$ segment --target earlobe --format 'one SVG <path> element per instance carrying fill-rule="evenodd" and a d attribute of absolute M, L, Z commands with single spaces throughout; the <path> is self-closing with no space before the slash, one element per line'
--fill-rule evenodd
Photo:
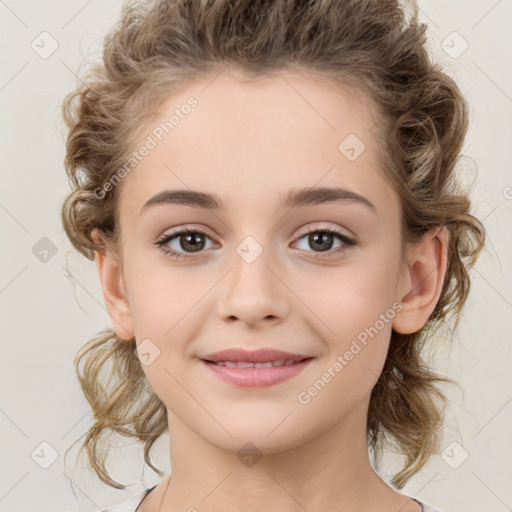
<path fill-rule="evenodd" d="M 445 226 L 441 227 L 437 226 L 427 232 L 411 251 L 407 268 L 405 271 L 407 284 L 406 291 L 403 297 L 398 297 L 403 307 L 395 317 L 392 326 L 395 331 L 402 334 L 411 334 L 421 329 L 432 313 L 440 297 L 446 273 L 447 267 L 449 232 Z"/>
<path fill-rule="evenodd" d="M 115 332 L 121 339 L 128 340 L 134 338 L 134 330 L 124 284 L 121 268 L 117 259 L 104 245 L 99 231 L 96 228 L 90 235 L 97 246 L 101 246 L 102 250 L 95 251 L 95 257 L 97 269 L 101 284 L 106 307 L 112 323 Z"/>

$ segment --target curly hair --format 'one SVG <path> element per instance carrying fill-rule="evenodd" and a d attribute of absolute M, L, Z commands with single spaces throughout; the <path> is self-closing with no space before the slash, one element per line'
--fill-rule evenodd
<path fill-rule="evenodd" d="M 389 350 L 383 370 L 371 394 L 367 424 L 368 445 L 378 457 L 387 446 L 404 455 L 404 465 L 391 482 L 400 488 L 438 452 L 446 400 L 439 383 L 452 380 L 431 371 L 422 356 L 422 349 L 434 331 L 454 317 L 456 327 L 470 287 L 469 273 L 486 241 L 483 224 L 470 213 L 470 196 L 457 183 L 456 167 L 468 127 L 468 105 L 458 86 L 427 53 L 426 25 L 419 22 L 416 1 L 411 0 L 409 17 L 398 0 L 181 0 L 127 1 L 123 4 L 119 21 L 104 38 L 103 57 L 82 74 L 81 83 L 63 100 L 62 111 L 68 130 L 64 163 L 72 191 L 64 200 L 61 213 L 64 229 L 74 247 L 89 260 L 106 247 L 96 243 L 91 234 L 97 228 L 105 243 L 116 249 L 119 235 L 116 207 L 122 184 L 101 197 L 97 194 L 130 157 L 141 120 L 155 114 L 170 91 L 183 87 L 191 80 L 233 64 L 253 76 L 280 69 L 304 70 L 365 91 L 374 99 L 380 119 L 379 136 L 385 150 L 381 158 L 385 176 L 400 198 L 402 246 L 418 240 L 432 226 L 443 226 L 449 230 L 448 265 L 440 297 L 430 318 L 419 332 L 405 335 L 392 331 Z M 114 432 L 140 440 L 144 445 L 144 460 L 157 474 L 163 475 L 150 461 L 151 446 L 167 429 L 167 410 L 148 384 L 135 353 L 135 339 L 122 340 L 108 327 L 79 349 L 74 362 L 80 384 L 94 414 L 94 425 L 87 431 L 80 453 L 85 447 L 92 467 L 102 481 L 115 488 L 126 488 L 111 478 L 105 466 L 109 447 L 101 442 L 105 434 Z"/>

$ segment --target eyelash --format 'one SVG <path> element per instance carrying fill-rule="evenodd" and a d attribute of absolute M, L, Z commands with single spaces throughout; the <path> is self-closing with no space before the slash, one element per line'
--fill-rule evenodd
<path fill-rule="evenodd" d="M 356 242 L 339 231 L 328 228 L 310 228 L 307 232 L 301 235 L 298 240 L 299 240 L 313 233 L 325 233 L 333 235 L 341 241 L 343 242 L 343 245 L 336 249 L 327 251 L 324 253 L 315 253 L 312 257 L 313 259 L 322 260 L 330 259 L 333 254 L 343 253 L 348 250 L 350 246 L 355 246 Z M 210 238 L 207 232 L 200 228 L 194 228 L 192 229 L 184 229 L 168 234 L 164 235 L 158 240 L 155 243 L 162 251 L 165 255 L 173 259 L 191 258 L 195 258 L 195 256 L 181 253 L 165 247 L 164 246 L 172 240 L 177 237 L 189 234 L 201 234 L 209 238 Z M 324 256 L 324 254 L 328 254 L 328 256 Z"/>

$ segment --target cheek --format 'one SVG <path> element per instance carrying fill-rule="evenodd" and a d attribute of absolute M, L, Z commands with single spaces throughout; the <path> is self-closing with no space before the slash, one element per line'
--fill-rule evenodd
<path fill-rule="evenodd" d="M 348 266 L 308 275 L 302 275 L 294 289 L 307 307 L 332 331 L 331 335 L 343 338 L 355 335 L 364 328 L 374 324 L 393 304 L 397 282 L 397 268 L 391 266 L 372 264 L 365 265 L 362 261 L 361 264 Z"/>
<path fill-rule="evenodd" d="M 325 415 L 325 411 L 331 411 L 330 421 L 340 421 L 348 412 L 368 398 L 381 373 L 385 362 L 390 340 L 392 321 L 397 311 L 393 308 L 392 295 L 389 291 L 390 283 L 384 279 L 379 282 L 375 281 L 375 276 L 370 272 L 363 276 L 347 275 L 342 285 L 336 286 L 326 281 L 322 293 L 317 286 L 314 292 L 310 291 L 308 304 L 320 320 L 320 335 L 325 342 L 326 356 L 311 378 L 304 382 L 297 396 L 298 401 L 310 417 L 316 415 Z"/>
<path fill-rule="evenodd" d="M 317 273 L 313 276 L 300 280 L 300 288 L 297 295 L 303 298 L 308 307 L 302 309 L 313 313 L 320 338 L 324 340 L 328 364 L 332 365 L 341 357 L 341 368 L 331 370 L 341 377 L 336 379 L 340 386 L 357 383 L 361 390 L 369 391 L 380 374 L 387 354 L 393 321 L 398 305 L 394 302 L 398 268 L 396 261 L 385 256 L 380 259 L 380 265 L 363 262 L 322 275 Z"/>
<path fill-rule="evenodd" d="M 148 255 L 138 258 L 135 253 L 126 267 L 126 273 L 129 278 L 129 303 L 136 336 L 153 338 L 164 343 L 168 340 L 176 337 L 176 332 L 180 330 L 184 322 L 189 323 L 197 314 L 198 306 L 214 285 L 216 281 L 213 277 L 209 278 L 204 272 L 194 270 L 192 266 L 187 269 L 170 268 L 165 262 L 148 265 Z"/>

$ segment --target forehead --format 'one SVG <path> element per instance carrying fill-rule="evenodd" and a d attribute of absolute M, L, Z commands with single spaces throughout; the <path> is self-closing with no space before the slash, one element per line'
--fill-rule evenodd
<path fill-rule="evenodd" d="M 375 128 L 380 121 L 372 99 L 361 91 L 334 83 L 327 78 L 283 71 L 254 79 L 236 71 L 229 70 L 216 75 L 199 78 L 166 98 L 155 117 L 142 127 L 136 148 L 152 139 L 152 148 L 125 180 L 121 201 L 142 207 L 142 201 L 166 188 L 200 190 L 229 198 L 230 206 L 245 205 L 253 201 L 262 206 L 262 199 L 280 198 L 289 187 L 343 186 L 368 197 L 367 189 L 379 184 L 386 188 L 379 166 L 380 145 Z M 381 187 L 383 195 L 391 192 Z"/>

